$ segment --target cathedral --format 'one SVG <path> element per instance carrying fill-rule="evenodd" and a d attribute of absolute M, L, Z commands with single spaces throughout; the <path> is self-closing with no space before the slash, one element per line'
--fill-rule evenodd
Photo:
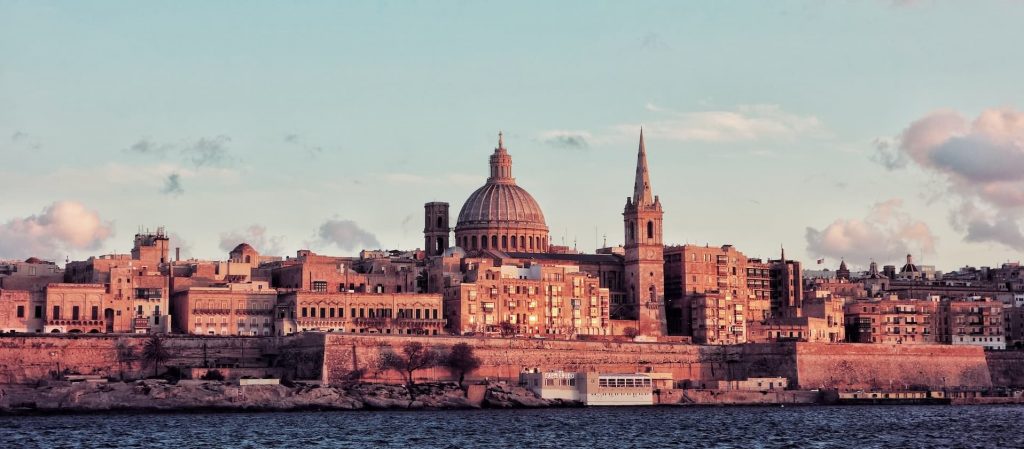
<path fill-rule="evenodd" d="M 541 206 L 528 191 L 517 184 L 512 174 L 512 159 L 500 132 L 497 146 L 489 158 L 489 176 L 484 185 L 470 194 L 460 210 L 454 229 L 454 244 L 449 244 L 451 232 L 448 202 L 425 203 L 424 247 L 430 260 L 427 278 L 427 291 L 444 295 L 446 318 L 452 331 L 462 334 L 505 332 L 520 334 L 568 334 L 619 335 L 632 333 L 649 337 L 666 336 L 663 223 L 663 212 L 660 200 L 652 191 L 643 134 L 641 129 L 632 195 L 626 198 L 623 213 L 624 246 L 599 249 L 596 254 L 582 254 L 563 246 L 551 245 L 549 231 Z"/>

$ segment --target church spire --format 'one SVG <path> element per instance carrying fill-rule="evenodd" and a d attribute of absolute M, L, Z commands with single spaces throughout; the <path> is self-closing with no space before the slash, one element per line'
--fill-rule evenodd
<path fill-rule="evenodd" d="M 643 130 L 641 127 L 640 135 L 637 164 L 635 181 L 633 199 L 633 203 L 637 205 L 650 205 L 654 203 L 653 196 L 651 191 L 648 168 L 646 153 L 643 134 Z"/>

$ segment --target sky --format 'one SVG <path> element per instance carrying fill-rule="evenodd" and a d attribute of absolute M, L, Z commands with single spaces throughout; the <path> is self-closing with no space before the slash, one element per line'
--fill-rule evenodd
<path fill-rule="evenodd" d="M 264 254 L 289 255 L 304 247 L 324 254 L 353 255 L 363 248 L 411 249 L 422 246 L 423 202 L 451 202 L 453 222 L 465 198 L 484 182 L 499 129 L 503 131 L 517 180 L 542 206 L 554 242 L 587 250 L 622 243 L 622 206 L 632 190 L 638 135 L 643 125 L 653 186 L 665 209 L 665 242 L 734 246 L 751 257 L 775 257 L 783 246 L 788 257 L 834 269 L 843 258 L 856 270 L 871 262 L 900 265 L 906 254 L 943 271 L 1017 261 L 1024 246 L 1024 58 L 1020 58 L 1024 1 L 892 1 L 522 2 L 458 1 L 290 2 L 0 2 L 0 258 L 84 259 L 90 255 L 129 251 L 134 233 L 163 226 L 186 257 L 221 258 L 236 244 L 246 240 Z"/>

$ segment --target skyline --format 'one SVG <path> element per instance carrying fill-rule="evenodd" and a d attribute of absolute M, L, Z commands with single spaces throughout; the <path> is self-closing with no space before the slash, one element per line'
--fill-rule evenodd
<path fill-rule="evenodd" d="M 608 245 L 622 243 L 621 207 L 631 191 L 637 136 L 644 125 L 653 191 L 664 201 L 666 244 L 731 244 L 752 257 L 777 256 L 779 245 L 810 268 L 823 256 L 831 269 L 844 257 L 852 268 L 865 269 L 869 259 L 897 266 L 905 253 L 942 270 L 1018 260 L 1024 241 L 1018 225 L 1024 196 L 1024 95 L 1014 78 L 1024 63 L 1011 57 L 1024 9 L 1019 3 L 877 2 L 835 4 L 796 2 L 713 5 L 647 3 L 644 8 L 613 4 L 566 4 L 509 11 L 485 4 L 213 5 L 140 6 L 122 3 L 77 6 L 0 2 L 0 105 L 0 174 L 17 194 L 0 197 L 0 257 L 78 258 L 124 250 L 136 228 L 166 226 L 188 257 L 221 257 L 241 237 L 266 254 L 291 255 L 298 249 L 350 254 L 366 247 L 411 249 L 420 246 L 422 204 L 431 201 L 449 201 L 455 215 L 468 195 L 485 180 L 487 158 L 503 129 L 519 184 L 531 192 L 545 212 L 554 242 L 592 251 L 606 234 Z"/>

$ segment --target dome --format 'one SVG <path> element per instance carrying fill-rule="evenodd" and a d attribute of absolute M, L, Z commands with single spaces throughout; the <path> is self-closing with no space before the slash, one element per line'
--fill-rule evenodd
<path fill-rule="evenodd" d="M 498 146 L 490 157 L 490 176 L 484 185 L 473 192 L 467 199 L 459 213 L 455 229 L 456 245 L 466 250 L 502 250 L 512 252 L 542 252 L 548 249 L 548 230 L 542 210 L 534 198 L 524 189 L 516 184 L 511 172 L 512 164 L 511 157 L 504 146 L 500 132 Z"/>
<path fill-rule="evenodd" d="M 24 262 L 28 264 L 38 264 L 42 263 L 42 260 L 36 257 L 31 257 L 27 259 Z"/>
<path fill-rule="evenodd" d="M 509 225 L 547 229 L 544 215 L 535 199 L 524 189 L 514 184 L 506 184 L 488 183 L 481 187 L 471 194 L 463 206 L 459 214 L 457 223 L 458 227 L 469 227 L 497 225 Z"/>
<path fill-rule="evenodd" d="M 240 253 L 250 251 L 255 252 L 255 250 L 252 246 L 247 243 L 242 243 L 238 244 L 231 252 L 232 253 Z"/>

